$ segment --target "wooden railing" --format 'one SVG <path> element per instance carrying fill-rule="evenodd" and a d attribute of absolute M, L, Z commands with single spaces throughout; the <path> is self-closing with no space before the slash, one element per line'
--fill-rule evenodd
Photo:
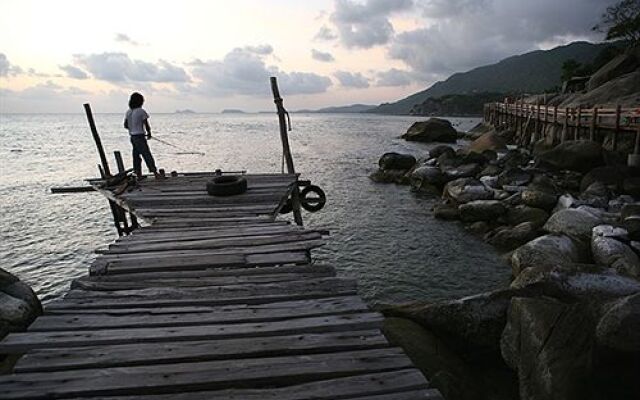
<path fill-rule="evenodd" d="M 614 150 L 618 148 L 619 134 L 635 133 L 640 136 L 640 106 L 636 108 L 623 108 L 619 106 L 615 108 L 597 108 L 587 109 L 579 107 L 574 108 L 525 103 L 521 100 L 516 102 L 492 103 L 484 104 L 484 121 L 497 126 L 508 126 L 521 135 L 529 132 L 534 140 L 540 135 L 549 124 L 563 126 L 559 141 L 582 139 L 587 137 L 591 140 L 598 140 L 602 131 L 613 133 L 611 145 Z"/>

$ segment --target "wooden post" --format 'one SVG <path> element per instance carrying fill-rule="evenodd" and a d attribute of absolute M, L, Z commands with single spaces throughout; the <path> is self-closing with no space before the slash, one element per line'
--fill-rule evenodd
<path fill-rule="evenodd" d="M 582 107 L 583 106 L 579 105 L 577 111 L 577 115 L 575 131 L 575 140 L 579 140 L 581 137 L 581 127 L 582 111 Z"/>
<path fill-rule="evenodd" d="M 91 109 L 90 104 L 86 103 L 85 102 L 84 107 L 85 111 L 88 121 L 99 155 L 102 165 L 102 167 L 106 177 L 112 176 L 111 175 L 109 167 L 106 157 L 94 120 Z"/>
<path fill-rule="evenodd" d="M 612 150 L 617 150 L 618 135 L 619 135 L 621 119 L 621 106 L 617 105 L 616 109 L 615 122 L 615 129 L 612 140 Z"/>
<path fill-rule="evenodd" d="M 278 115 L 281 139 L 283 147 L 283 151 L 288 173 L 291 174 L 295 174 L 295 170 L 292 156 L 289 144 L 287 129 L 287 123 L 286 119 L 287 113 L 283 105 L 283 100 L 280 95 L 276 77 L 271 77 L 270 79 L 272 92 L 274 97 L 274 102 L 276 105 Z M 292 198 L 294 218 L 297 225 L 302 226 L 303 224 L 301 213 L 299 194 L 299 188 L 296 180 L 291 196 Z"/>
<path fill-rule="evenodd" d="M 117 169 L 118 167 L 118 172 L 123 172 L 126 170 L 125 169 L 121 153 L 119 152 L 121 151 L 114 151 L 114 156 L 116 161 Z"/>
<path fill-rule="evenodd" d="M 566 140 L 568 128 L 568 121 L 570 109 L 567 106 L 565 109 L 565 117 L 563 121 L 563 127 L 561 135 L 561 143 L 564 143 Z"/>
<path fill-rule="evenodd" d="M 589 138 L 590 141 L 595 141 L 596 132 L 598 115 L 598 109 L 597 107 L 593 109 L 592 113 L 592 117 L 590 125 Z"/>
<path fill-rule="evenodd" d="M 121 209 L 122 214 L 122 218 L 124 225 L 124 231 L 128 234 L 139 227 L 139 224 L 137 218 L 133 213 L 129 213 L 131 221 L 131 227 L 128 226 L 127 217 L 127 212 L 123 209 Z M 124 172 L 125 168 L 123 160 L 120 151 L 114 151 L 114 155 L 119 173 Z"/>
<path fill-rule="evenodd" d="M 536 116 L 534 126 L 534 131 L 532 137 L 532 142 L 534 143 L 538 140 L 538 136 L 540 127 L 540 113 L 541 107 L 539 99 L 537 100 L 536 109 Z"/>

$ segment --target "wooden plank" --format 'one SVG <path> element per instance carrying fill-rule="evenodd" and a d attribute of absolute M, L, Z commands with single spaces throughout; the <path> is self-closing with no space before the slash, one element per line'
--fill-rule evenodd
<path fill-rule="evenodd" d="M 221 307 L 209 307 L 205 310 L 197 312 L 160 314 L 145 312 L 131 313 L 127 315 L 90 314 L 45 315 L 36 319 L 27 330 L 34 332 L 77 330 L 120 329 L 129 328 L 207 325 L 218 323 L 232 323 L 283 320 L 283 319 L 316 316 L 349 314 L 364 312 L 368 310 L 364 302 L 356 296 L 349 296 L 307 300 L 278 302 L 255 305 L 240 304 Z"/>
<path fill-rule="evenodd" d="M 212 324 L 195 326 L 118 329 L 83 331 L 79 332 L 74 330 L 66 331 L 11 333 L 0 343 L 0 352 L 7 354 L 23 353 L 32 349 L 124 344 L 131 343 L 154 343 L 179 341 L 220 340 L 232 338 L 262 337 L 310 333 L 349 331 L 375 329 L 380 328 L 383 318 L 379 313 L 358 313 L 345 315 L 297 318 L 278 321 L 241 323 L 233 324 Z"/>
<path fill-rule="evenodd" d="M 213 288 L 190 295 L 188 294 L 198 289 L 193 289 L 189 291 L 166 288 L 140 290 L 135 292 L 147 291 L 148 296 L 138 296 L 134 295 L 105 298 L 92 297 L 86 298 L 67 298 L 48 303 L 47 310 L 74 309 L 165 307 L 209 305 L 258 304 L 280 301 L 298 300 L 337 296 L 343 296 L 356 294 L 356 287 L 354 282 L 332 278 L 324 278 L 334 280 L 319 284 L 315 282 L 298 282 L 263 285 L 252 287 L 245 285 L 220 287 L 219 293 Z M 90 292 L 94 293 L 118 293 L 116 292 Z"/>
<path fill-rule="evenodd" d="M 238 227 L 238 228 L 198 231 L 192 232 L 188 231 L 184 232 L 165 232 L 159 231 L 152 234 L 142 235 L 134 234 L 118 238 L 115 242 L 117 244 L 149 243 L 169 242 L 176 241 L 220 238 L 225 237 L 227 238 L 251 236 L 267 235 L 289 233 L 298 233 L 303 231 L 294 225 L 274 226 L 268 226 L 246 228 Z"/>
<path fill-rule="evenodd" d="M 201 390 L 239 388 L 270 388 L 342 377 L 352 375 L 403 370 L 411 368 L 411 362 L 397 348 L 389 348 L 324 354 L 223 361 L 210 361 L 198 363 L 169 364 L 102 369 L 93 369 L 38 373 L 29 373 L 0 376 L 0 384 L 3 388 L 3 398 L 8 399 L 32 399 L 86 396 L 95 396 L 175 393 Z M 425 380 L 417 382 L 414 375 L 414 384 L 420 384 L 422 389 L 427 385 Z M 376 381 L 369 378 L 368 385 Z"/>
<path fill-rule="evenodd" d="M 61 371 L 73 369 L 106 368 L 174 363 L 197 362 L 216 360 L 251 358 L 321 353 L 389 347 L 385 337 L 377 330 L 290 335 L 261 338 L 246 338 L 209 341 L 196 341 L 161 343 L 144 343 L 104 346 L 93 346 L 51 349 L 40 349 L 29 352 L 19 360 L 14 368 L 15 373 Z"/>

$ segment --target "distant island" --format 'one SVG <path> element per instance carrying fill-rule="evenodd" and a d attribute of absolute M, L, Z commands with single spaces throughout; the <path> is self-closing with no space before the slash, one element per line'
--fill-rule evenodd
<path fill-rule="evenodd" d="M 294 113 L 362 113 L 366 112 L 375 108 L 376 106 L 372 105 L 356 104 L 351 105 L 331 107 L 322 108 L 317 110 L 308 110 L 306 109 L 294 111 Z"/>
<path fill-rule="evenodd" d="M 244 114 L 246 113 L 242 110 L 236 109 L 225 109 L 220 113 L 225 114 Z"/>
<path fill-rule="evenodd" d="M 195 114 L 196 112 L 190 109 L 185 109 L 183 110 L 177 110 L 176 109 L 175 114 Z"/>

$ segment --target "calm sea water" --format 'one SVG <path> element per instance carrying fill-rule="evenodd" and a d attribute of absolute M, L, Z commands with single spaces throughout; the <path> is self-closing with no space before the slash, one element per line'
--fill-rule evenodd
<path fill-rule="evenodd" d="M 303 215 L 307 226 L 331 231 L 330 244 L 313 252 L 316 262 L 334 265 L 341 275 L 358 278 L 362 296 L 372 304 L 456 298 L 505 285 L 511 272 L 491 247 L 465 232 L 458 225 L 433 219 L 430 209 L 435 200 L 416 197 L 404 186 L 374 184 L 367 177 L 377 166 L 377 159 L 386 151 L 407 152 L 421 157 L 428 149 L 427 145 L 406 142 L 397 138 L 418 118 L 359 115 L 294 114 L 290 139 L 297 171 L 323 188 L 328 196 L 328 204 L 320 213 Z M 86 274 L 88 266 L 95 256 L 93 251 L 116 238 L 106 200 L 96 193 L 57 195 L 47 194 L 51 186 L 82 185 L 84 178 L 96 176 L 98 157 L 84 115 L 0 115 L 0 202 L 2 206 L 2 222 L 0 234 L 0 253 L 1 267 L 13 272 L 32 285 L 41 298 L 47 302 L 64 294 L 73 278 Z M 183 115 L 161 114 L 151 116 L 152 129 L 157 137 L 206 154 L 202 156 L 176 154 L 176 149 L 152 141 L 151 146 L 159 166 L 169 171 L 211 171 L 219 168 L 226 171 L 279 172 L 281 167 L 281 147 L 276 116 L 269 114 L 226 115 L 204 114 Z M 96 114 L 96 122 L 106 151 L 121 150 L 128 165 L 130 147 L 120 114 Z M 451 119 L 459 130 L 469 129 L 478 121 L 470 119 Z"/>

